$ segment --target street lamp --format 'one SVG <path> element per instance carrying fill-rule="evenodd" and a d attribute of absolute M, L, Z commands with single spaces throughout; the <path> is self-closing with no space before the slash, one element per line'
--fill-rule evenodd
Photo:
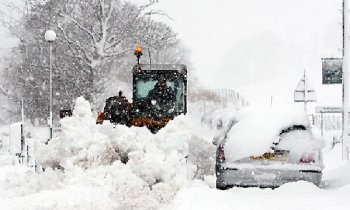
<path fill-rule="evenodd" d="M 52 130 L 53 125 L 52 106 L 52 44 L 56 39 L 56 33 L 52 30 L 47 30 L 45 33 L 45 39 L 49 44 L 49 67 L 50 71 L 49 76 L 49 84 L 50 88 L 49 93 L 50 91 L 49 102 L 49 110 L 50 114 L 49 118 L 50 134 L 50 140 L 52 139 L 53 135 L 53 128 Z"/>

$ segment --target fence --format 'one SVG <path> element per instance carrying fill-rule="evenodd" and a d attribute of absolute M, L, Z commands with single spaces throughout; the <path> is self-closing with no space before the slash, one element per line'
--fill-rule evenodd
<path fill-rule="evenodd" d="M 323 116 L 323 129 L 326 130 L 342 130 L 342 114 L 340 113 L 325 113 L 321 114 L 316 114 L 314 117 L 314 123 L 316 127 L 321 129 L 322 127 L 322 114 Z"/>
<path fill-rule="evenodd" d="M 188 98 L 190 102 L 197 102 L 201 101 L 217 103 L 221 105 L 221 107 L 226 107 L 230 105 L 234 105 L 238 110 L 242 107 L 248 106 L 249 104 L 239 93 L 231 89 L 203 89 L 198 88 L 190 90 L 189 91 L 189 96 Z"/>

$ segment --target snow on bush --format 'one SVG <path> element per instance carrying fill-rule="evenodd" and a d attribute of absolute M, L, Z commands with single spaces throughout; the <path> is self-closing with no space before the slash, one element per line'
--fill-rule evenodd
<path fill-rule="evenodd" d="M 37 156 L 38 163 L 44 167 L 52 173 L 56 173 L 56 179 L 45 181 L 49 183 L 61 181 L 66 185 L 79 185 L 90 188 L 97 188 L 109 191 L 107 200 L 115 201 L 117 209 L 153 209 L 157 206 L 172 199 L 177 191 L 188 183 L 193 178 L 196 167 L 187 161 L 189 143 L 192 138 L 188 116 L 179 116 L 155 135 L 150 133 L 146 128 L 129 127 L 119 125 L 115 126 L 107 122 L 102 125 L 96 125 L 89 103 L 81 97 L 76 100 L 73 116 L 61 120 L 61 134 L 54 138 L 46 145 L 42 145 Z M 45 176 L 45 172 L 36 176 Z M 62 170 L 65 178 L 61 179 Z"/>
<path fill-rule="evenodd" d="M 294 125 L 302 125 L 308 128 L 308 120 L 304 111 L 293 107 L 271 107 L 265 110 L 247 108 L 242 110 L 237 114 L 236 118 L 238 121 L 229 132 L 225 146 L 225 156 L 227 161 L 231 162 L 251 156 L 259 156 L 271 150 L 273 143 L 277 143 L 279 140 L 279 135 L 282 130 Z"/>

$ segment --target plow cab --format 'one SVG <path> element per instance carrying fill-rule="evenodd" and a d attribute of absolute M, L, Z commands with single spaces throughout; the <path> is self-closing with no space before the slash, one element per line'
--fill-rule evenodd
<path fill-rule="evenodd" d="M 181 114 L 186 114 L 187 110 L 187 70 L 185 65 L 149 65 L 139 64 L 134 66 L 133 71 L 133 108 L 132 110 L 133 120 L 132 124 L 136 126 L 146 126 L 154 133 L 164 126 L 175 117 Z"/>
<path fill-rule="evenodd" d="M 133 99 L 131 104 L 121 93 L 120 91 L 119 96 L 114 96 L 107 99 L 103 112 L 99 113 L 97 123 L 103 123 L 104 120 L 108 120 L 112 123 L 119 124 L 123 124 L 129 126 L 147 127 L 152 133 L 156 133 L 160 129 L 177 116 L 181 114 L 186 114 L 187 110 L 187 69 L 185 65 L 159 65 L 155 64 L 151 65 L 147 64 L 136 64 L 133 69 Z"/>

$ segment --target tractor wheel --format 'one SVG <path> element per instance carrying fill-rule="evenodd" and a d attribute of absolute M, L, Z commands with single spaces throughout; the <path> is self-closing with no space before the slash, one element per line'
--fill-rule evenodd
<path fill-rule="evenodd" d="M 162 128 L 158 126 L 148 126 L 150 127 L 146 127 L 150 130 L 151 133 L 155 134 Z"/>

